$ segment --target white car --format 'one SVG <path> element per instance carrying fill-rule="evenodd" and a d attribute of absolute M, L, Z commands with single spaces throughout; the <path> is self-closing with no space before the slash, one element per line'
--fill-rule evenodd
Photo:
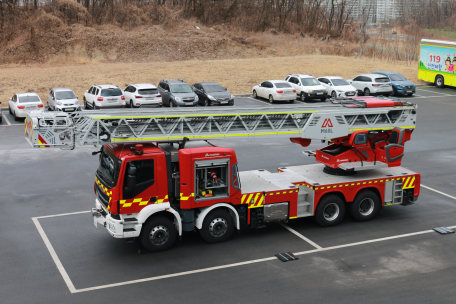
<path fill-rule="evenodd" d="M 389 78 L 383 75 L 377 74 L 362 74 L 357 76 L 352 79 L 346 80 L 357 89 L 359 93 L 363 93 L 364 96 L 375 95 L 380 95 L 389 96 L 393 94 L 392 84 L 389 79 Z"/>
<path fill-rule="evenodd" d="M 158 91 L 157 87 L 149 83 L 143 84 L 131 84 L 127 86 L 123 92 L 124 94 L 127 106 L 131 107 L 131 108 L 135 107 L 146 106 L 153 106 L 162 107 L 162 100 L 161 95 Z"/>
<path fill-rule="evenodd" d="M 35 111 L 44 111 L 44 105 L 39 96 L 35 93 L 19 93 L 21 94 L 16 94 L 10 99 L 8 103 L 9 113 L 15 116 L 15 120 L 19 120 L 19 118 L 25 118 L 28 112 Z"/>
<path fill-rule="evenodd" d="M 296 95 L 296 90 L 288 83 L 282 80 L 268 80 L 270 81 L 265 81 L 260 84 L 253 87 L 252 92 L 254 98 L 262 97 L 268 99 L 271 104 L 275 101 L 288 101 L 291 103 L 295 101 Z"/>
<path fill-rule="evenodd" d="M 328 94 L 331 98 L 342 97 L 350 97 L 357 96 L 357 89 L 353 86 L 349 84 L 346 80 L 340 77 L 334 76 L 327 76 L 318 78 L 318 81 L 325 87 Z"/>
<path fill-rule="evenodd" d="M 117 108 L 123 108 L 126 106 L 125 97 L 121 89 L 117 85 L 109 84 L 103 85 L 94 85 L 88 90 L 84 94 L 84 109 L 94 109 Z"/>
<path fill-rule="evenodd" d="M 325 101 L 327 97 L 327 92 L 324 86 L 321 85 L 316 78 L 310 75 L 306 74 L 290 74 L 284 79 L 290 83 L 295 90 L 296 90 L 297 94 L 301 101 L 307 101 L 313 99 L 320 99 L 321 101 Z"/>
<path fill-rule="evenodd" d="M 55 110 L 66 112 L 72 112 L 81 110 L 78 98 L 72 90 L 68 88 L 53 88 L 48 95 L 47 99 L 48 107 L 50 111 L 57 111 Z"/>

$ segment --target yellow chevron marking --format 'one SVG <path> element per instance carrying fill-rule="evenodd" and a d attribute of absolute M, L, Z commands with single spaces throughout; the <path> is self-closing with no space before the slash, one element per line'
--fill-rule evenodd
<path fill-rule="evenodd" d="M 247 195 L 244 194 L 241 199 L 241 204 L 244 204 L 244 201 Z"/>
<path fill-rule="evenodd" d="M 139 204 L 139 206 L 147 205 L 148 203 L 148 201 L 141 201 Z"/>
<path fill-rule="evenodd" d="M 121 206 L 123 207 L 129 207 L 133 204 L 131 203 L 126 203 Z"/>
<path fill-rule="evenodd" d="M 295 217 L 291 217 L 288 219 L 296 219 L 298 217 L 296 216 Z"/>

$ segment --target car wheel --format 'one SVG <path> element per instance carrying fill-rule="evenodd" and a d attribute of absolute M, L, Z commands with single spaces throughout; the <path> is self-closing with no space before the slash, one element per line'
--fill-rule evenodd
<path fill-rule="evenodd" d="M 435 85 L 440 88 L 443 88 L 444 86 L 444 80 L 443 76 L 439 75 L 437 77 L 436 75 L 435 81 Z"/>
<path fill-rule="evenodd" d="M 89 108 L 86 100 L 84 96 L 83 101 L 84 105 L 84 109 L 88 110 Z"/>
<path fill-rule="evenodd" d="M 354 201 L 350 204 L 349 209 L 350 215 L 357 221 L 367 221 L 373 219 L 379 211 L 381 207 L 381 203 L 379 198 L 377 194 L 370 190 L 363 190 L 357 194 Z"/>
<path fill-rule="evenodd" d="M 208 99 L 206 97 L 203 102 L 203 104 L 205 107 L 210 106 L 210 103 Z"/>
<path fill-rule="evenodd" d="M 389 97 L 391 95 L 389 94 L 383 94 L 384 97 Z"/>
<path fill-rule="evenodd" d="M 306 98 L 304 93 L 302 91 L 300 94 L 300 99 L 302 102 L 306 101 Z"/>
<path fill-rule="evenodd" d="M 337 98 L 337 95 L 335 91 L 332 91 L 331 94 L 331 98 Z"/>
<path fill-rule="evenodd" d="M 395 87 L 393 85 L 393 94 L 391 95 L 395 96 L 398 96 L 398 93 Z"/>
<path fill-rule="evenodd" d="M 18 116 L 17 118 L 15 111 L 14 113 L 14 119 L 15 121 L 19 121 L 20 120 Z"/>
<path fill-rule="evenodd" d="M 218 243 L 223 242 L 229 239 L 232 234 L 234 230 L 234 222 L 229 212 L 225 210 L 221 209 L 216 209 L 212 211 L 205 217 L 200 233 L 203 239 L 209 243 Z"/>
<path fill-rule="evenodd" d="M 130 108 L 134 108 L 133 102 L 131 99 L 129 105 Z"/>
<path fill-rule="evenodd" d="M 169 100 L 169 107 L 174 107 L 173 101 L 171 100 Z"/>
<path fill-rule="evenodd" d="M 322 102 L 326 101 L 326 98 L 322 98 L 320 99 Z"/>
<path fill-rule="evenodd" d="M 258 96 L 256 90 L 253 90 L 253 96 L 255 99 L 259 97 Z"/>
<path fill-rule="evenodd" d="M 271 104 L 274 103 L 274 99 L 272 95 L 269 95 L 269 101 Z"/>
<path fill-rule="evenodd" d="M 413 95 L 413 93 L 409 93 L 406 95 L 411 96 Z"/>
<path fill-rule="evenodd" d="M 143 227 L 139 238 L 141 245 L 149 251 L 154 252 L 159 251 L 163 251 L 169 249 L 174 243 L 177 237 L 177 231 L 172 221 L 165 217 L 159 216 L 148 221 Z"/>
<path fill-rule="evenodd" d="M 53 109 L 49 103 L 48 107 L 48 111 L 53 111 L 56 109 L 53 110 Z"/>
<path fill-rule="evenodd" d="M 365 88 L 364 91 L 364 96 L 370 96 L 370 90 L 367 88 Z"/>
<path fill-rule="evenodd" d="M 294 100 L 289 100 L 289 103 L 294 103 Z"/>
<path fill-rule="evenodd" d="M 345 211 L 345 204 L 343 200 L 339 196 L 331 194 L 324 197 L 319 201 L 315 214 L 315 218 L 318 224 L 325 227 L 334 226 L 340 223 L 344 217 Z"/>
<path fill-rule="evenodd" d="M 11 109 L 9 105 L 8 107 L 10 115 L 11 114 L 13 114 L 12 110 Z"/>

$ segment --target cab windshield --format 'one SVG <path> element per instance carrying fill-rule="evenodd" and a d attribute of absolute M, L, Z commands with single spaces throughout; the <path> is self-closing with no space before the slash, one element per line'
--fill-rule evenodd
<path fill-rule="evenodd" d="M 107 148 L 103 147 L 100 157 L 99 161 L 100 161 L 99 167 L 97 171 L 98 175 L 103 181 L 106 186 L 111 187 L 116 186 L 120 170 L 121 164 L 121 160 L 114 156 Z"/>

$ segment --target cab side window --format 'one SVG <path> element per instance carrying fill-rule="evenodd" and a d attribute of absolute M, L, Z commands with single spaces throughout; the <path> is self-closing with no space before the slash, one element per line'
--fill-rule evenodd
<path fill-rule="evenodd" d="M 128 171 L 130 167 L 136 168 L 135 181 L 136 179 L 135 187 L 129 191 L 124 191 L 124 199 L 129 199 L 133 198 L 137 196 L 148 188 L 154 184 L 154 159 L 147 159 L 145 160 L 141 160 L 128 162 L 127 167 L 126 175 L 125 173 L 124 185 L 127 185 Z"/>

